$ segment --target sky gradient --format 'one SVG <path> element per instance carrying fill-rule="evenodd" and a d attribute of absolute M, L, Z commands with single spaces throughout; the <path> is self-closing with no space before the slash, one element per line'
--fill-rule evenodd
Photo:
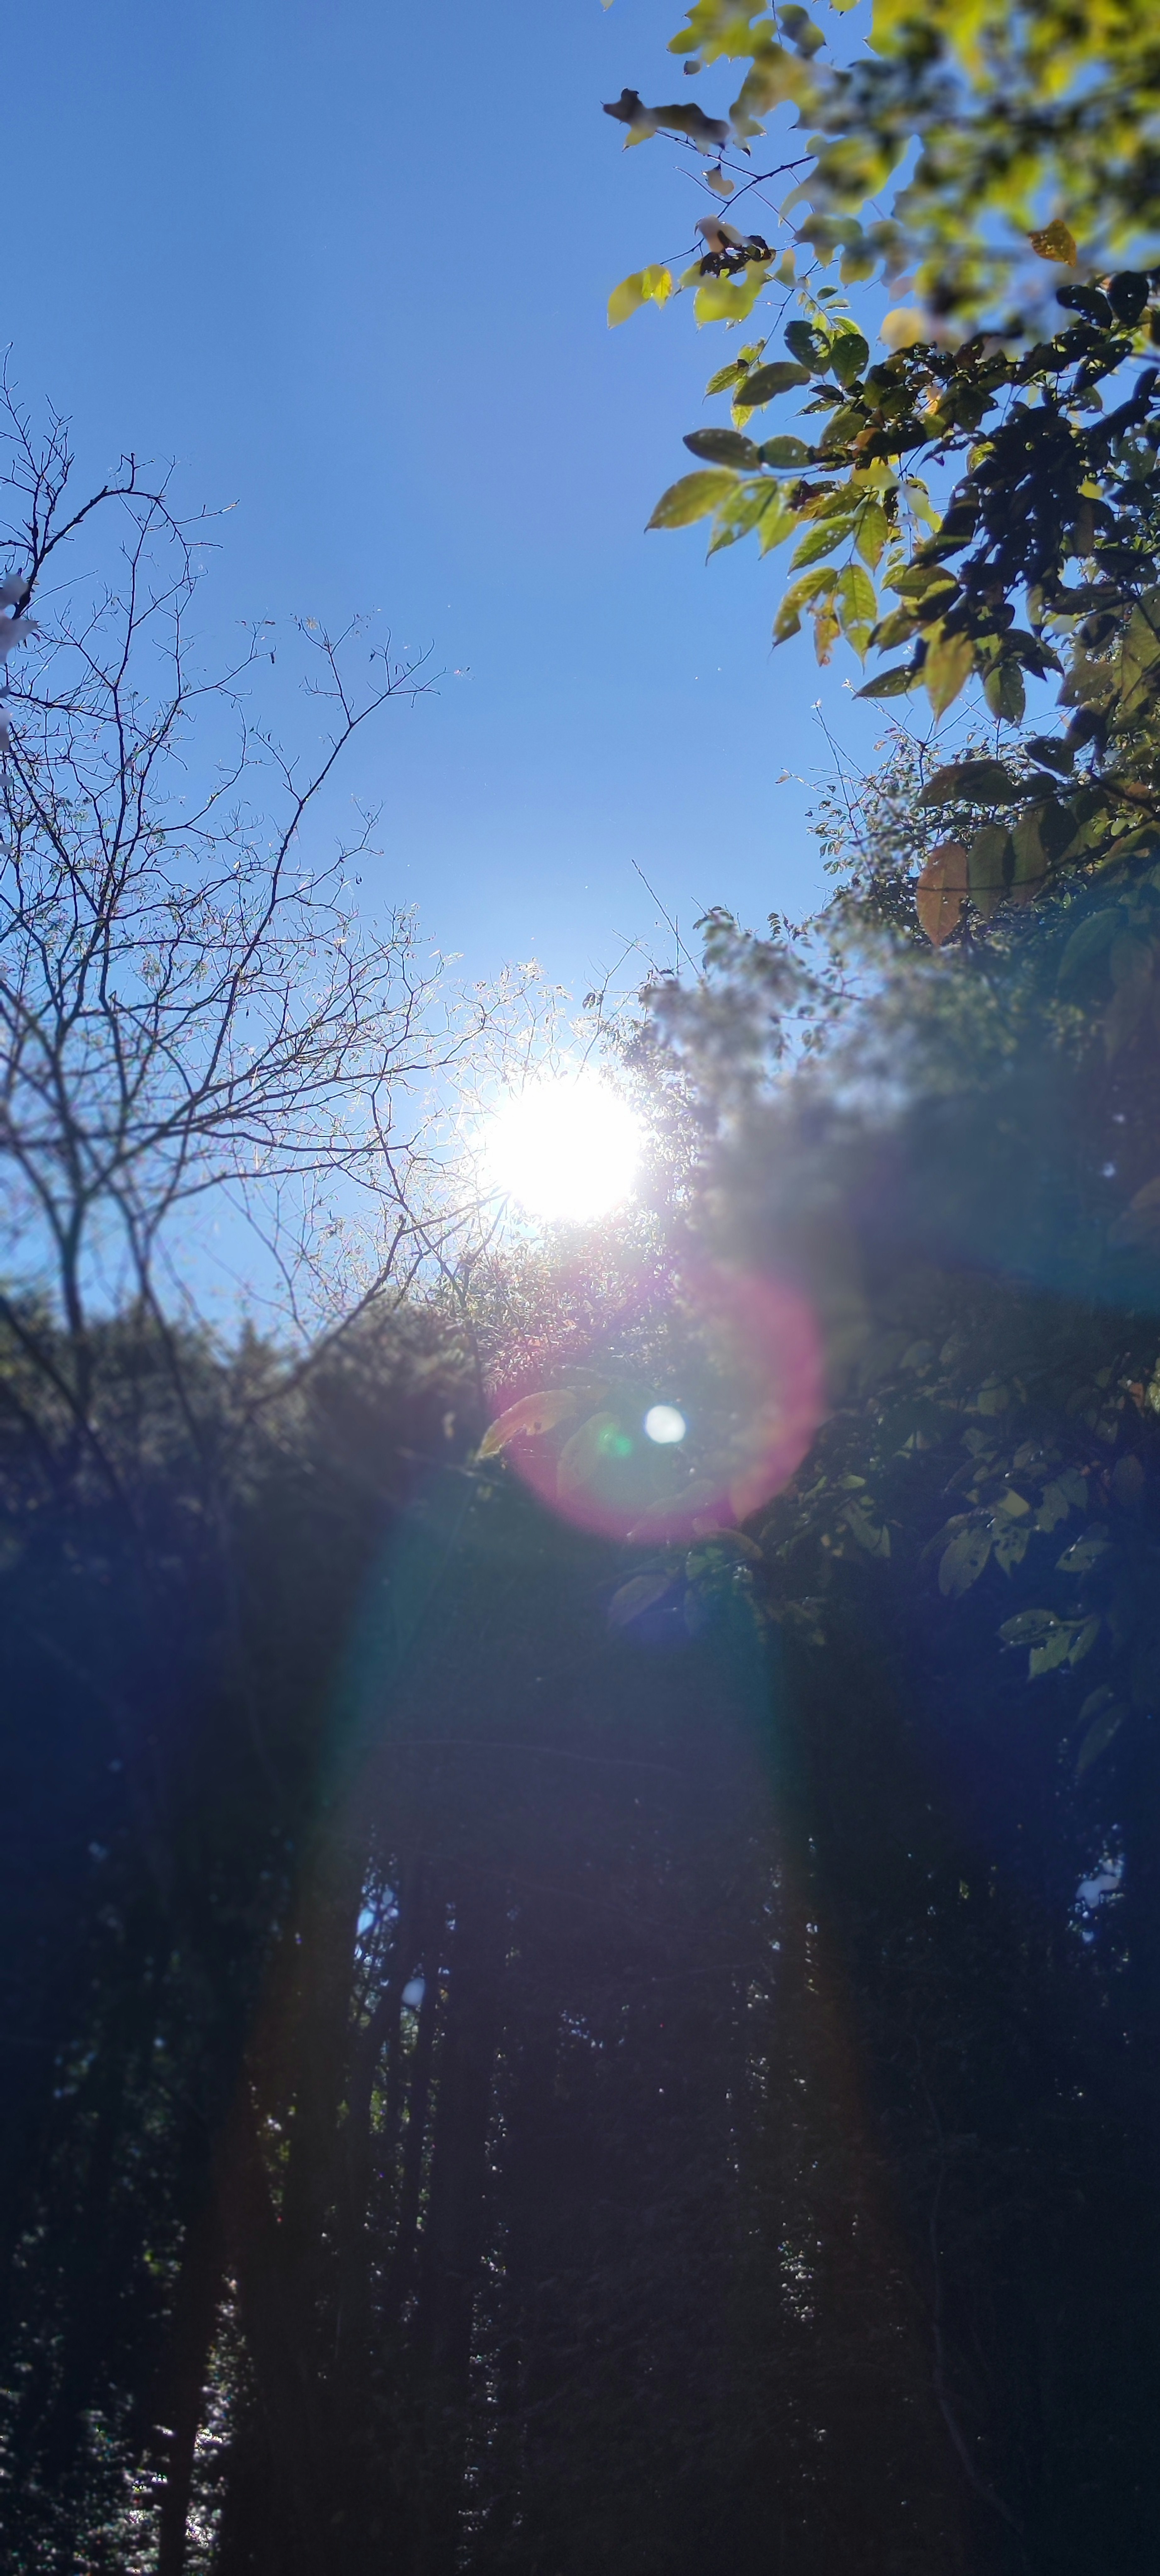
<path fill-rule="evenodd" d="M 604 303 L 617 278 L 650 258 L 681 254 L 703 207 L 663 141 L 626 154 L 599 101 L 662 78 L 674 0 L 514 0 L 490 12 L 460 0 L 412 11 L 367 0 L 201 0 L 191 9 L 52 0 L 8 28 L 10 214 L 5 289 L 12 372 L 30 404 L 49 398 L 73 419 L 83 468 L 99 473 L 124 448 L 176 460 L 183 499 L 238 505 L 224 521 L 200 610 L 208 651 L 234 638 L 238 618 L 382 610 L 400 647 L 429 648 L 439 694 L 389 717 L 348 768 L 342 789 L 381 804 L 383 856 L 367 874 L 367 898 L 419 903 L 426 934 L 476 975 L 531 954 L 578 993 L 615 963 L 622 940 L 672 947 L 638 869 L 688 935 L 697 910 L 725 901 L 751 920 L 807 908 L 823 882 L 797 779 L 827 758 L 811 712 L 820 684 L 807 636 L 770 653 L 777 570 L 741 546 L 705 567 L 703 533 L 643 534 L 654 498 L 688 463 L 679 434 L 703 418 L 702 384 L 729 347 L 720 331 L 696 335 L 687 303 L 608 332 Z M 849 656 L 824 678 L 829 721 L 866 748 L 881 724 L 840 696 L 858 673 Z M 715 106 L 729 69 L 696 89 Z"/>

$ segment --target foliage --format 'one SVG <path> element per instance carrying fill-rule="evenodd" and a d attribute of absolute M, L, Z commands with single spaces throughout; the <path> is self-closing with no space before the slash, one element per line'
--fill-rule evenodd
<path fill-rule="evenodd" d="M 811 617 L 819 662 L 844 638 L 857 654 L 911 648 L 863 684 L 862 696 L 889 700 L 923 689 L 936 722 L 975 679 L 999 724 L 1022 722 L 1028 678 L 1060 677 L 1065 730 L 1031 737 L 1019 779 L 997 766 L 973 779 L 973 830 L 939 854 L 919 908 L 939 944 L 972 908 L 984 920 L 1006 900 L 1032 901 L 1060 875 L 1154 848 L 1160 510 L 1155 365 L 1127 372 L 1160 332 L 1147 232 L 1155 223 L 1155 63 L 1146 11 L 877 9 L 871 62 L 825 68 L 820 33 L 796 10 L 776 21 L 704 0 L 673 49 L 709 63 L 722 55 L 752 66 L 731 118 L 743 143 L 764 110 L 791 96 L 818 129 L 794 200 L 815 204 L 797 243 L 826 261 L 842 239 L 847 283 L 923 253 L 918 304 L 886 316 L 879 359 L 837 289 L 796 281 L 801 313 L 785 327 L 785 358 L 759 336 L 709 379 L 709 395 L 729 394 L 734 426 L 693 430 L 685 440 L 705 470 L 682 477 L 656 505 L 654 528 L 711 522 L 710 553 L 753 533 L 763 553 L 792 542 L 789 575 L 773 630 L 780 643 Z M 772 283 L 791 301 L 796 272 L 761 239 L 704 219 L 697 319 L 744 319 Z M 913 133 L 923 138 L 916 170 L 875 243 L 833 205 L 859 203 L 884 183 Z M 998 215 L 1023 237 L 1022 312 L 985 312 L 987 282 L 1011 266 Z M 1049 324 L 1025 271 L 1039 260 L 1056 276 L 1069 320 Z M 796 404 L 793 432 L 755 437 L 756 415 L 787 396 Z M 1038 201 L 1066 175 L 1074 239 Z M 1110 246 L 1138 263 L 1108 268 Z M 951 772 L 926 792 L 950 798 Z"/>
<path fill-rule="evenodd" d="M 961 7 L 944 0 L 916 9 L 909 0 L 875 0 L 868 49 L 847 61 L 830 59 L 825 32 L 798 6 L 766 10 L 735 0 L 699 0 L 668 48 L 693 72 L 721 61 L 746 69 L 728 118 L 691 126 L 688 102 L 679 121 L 664 107 L 635 114 L 629 143 L 659 132 L 683 133 L 706 158 L 731 145 L 730 170 L 765 130 L 763 120 L 784 105 L 794 109 L 802 137 L 791 194 L 782 210 L 798 243 L 828 260 L 839 250 L 847 283 L 918 265 L 920 294 L 938 312 L 984 313 L 999 290 L 1025 286 L 1029 245 L 1040 258 L 1071 264 L 1079 247 L 1090 269 L 1139 264 L 1157 251 L 1157 147 L 1160 94 L 1152 16 L 1145 0 L 1120 0 L 1116 7 L 1037 0 L 1010 7 L 997 0 Z M 895 181 L 892 215 L 884 219 L 878 200 Z"/>

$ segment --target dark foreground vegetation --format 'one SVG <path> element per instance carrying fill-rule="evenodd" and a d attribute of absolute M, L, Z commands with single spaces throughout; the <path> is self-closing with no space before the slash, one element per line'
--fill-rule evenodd
<path fill-rule="evenodd" d="M 288 1392 L 257 1342 L 227 1364 L 131 1315 L 93 1335 L 94 1444 L 83 1458 L 9 1346 L 5 1363 L 5 2533 L 18 2569 L 527 2571 L 999 2571 L 1150 2567 L 1156 2539 L 1156 2117 L 1160 1921 L 1155 1724 L 1159 1294 L 1150 1242 L 1107 1249 L 1105 1147 L 1152 1098 L 1154 1040 L 1106 1068 L 1102 1043 L 1040 1036 L 1060 932 L 1038 927 L 995 954 L 1005 1045 L 974 1035 L 975 1080 L 900 1116 L 810 1081 L 751 1109 L 718 1157 L 717 1242 L 806 1286 L 829 1331 L 833 1409 L 799 1478 L 743 1531 L 651 1550 L 587 1537 L 533 1498 L 506 1458 L 480 1459 L 479 1344 L 431 1309 L 367 1318 Z M 540 1347 L 521 1375 L 624 1413 L 691 1384 L 687 1208 L 652 1243 L 648 1312 L 598 1256 L 538 1272 Z M 510 1384 L 528 1313 L 526 1270 L 505 1324 L 482 1318 Z"/>

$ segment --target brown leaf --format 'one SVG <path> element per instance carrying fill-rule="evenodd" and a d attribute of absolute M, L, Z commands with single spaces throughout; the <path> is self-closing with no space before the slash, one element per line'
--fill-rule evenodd
<path fill-rule="evenodd" d="M 1077 245 L 1066 224 L 1060 219 L 1056 219 L 1047 226 L 1029 234 L 1030 247 L 1044 260 L 1073 267 L 1077 260 Z"/>
<path fill-rule="evenodd" d="M 959 923 L 968 889 L 969 869 L 967 848 L 960 842 L 951 840 L 938 845 L 930 854 L 916 884 L 916 906 L 921 926 L 932 945 L 940 946 Z"/>

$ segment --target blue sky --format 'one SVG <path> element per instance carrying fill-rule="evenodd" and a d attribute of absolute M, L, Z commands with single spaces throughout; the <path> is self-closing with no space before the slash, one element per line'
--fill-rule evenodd
<path fill-rule="evenodd" d="M 382 609 L 400 645 L 431 648 L 440 692 L 410 713 L 399 707 L 347 771 L 344 786 L 385 809 L 367 895 L 419 903 L 426 932 L 476 975 L 533 954 L 578 992 L 615 961 L 622 938 L 663 939 L 639 867 L 685 930 L 708 902 L 728 902 L 749 918 L 806 908 L 822 882 L 803 814 L 810 795 L 779 772 L 816 771 L 825 757 L 810 711 L 821 687 L 837 731 L 867 747 L 876 728 L 840 694 L 851 658 L 819 675 L 806 637 L 770 654 L 777 571 L 743 546 L 705 566 L 702 534 L 643 535 L 656 494 L 688 464 L 679 433 L 701 420 L 703 380 L 728 352 L 721 332 L 695 334 L 687 303 L 607 331 L 606 294 L 630 268 L 684 250 L 703 205 L 663 141 L 627 153 L 598 105 L 628 83 L 655 97 L 684 87 L 662 48 L 678 20 L 674 0 L 512 0 L 489 11 L 461 0 L 409 11 L 374 0 L 202 0 L 182 9 L 139 0 L 47 0 L 7 26 L 9 221 L 4 296 L 14 375 L 32 404 L 47 396 L 73 418 L 83 464 L 100 469 L 124 447 L 175 459 L 189 501 L 234 502 L 201 606 L 207 642 L 232 636 L 237 618 Z M 695 91 L 714 106 L 728 70 Z"/>

